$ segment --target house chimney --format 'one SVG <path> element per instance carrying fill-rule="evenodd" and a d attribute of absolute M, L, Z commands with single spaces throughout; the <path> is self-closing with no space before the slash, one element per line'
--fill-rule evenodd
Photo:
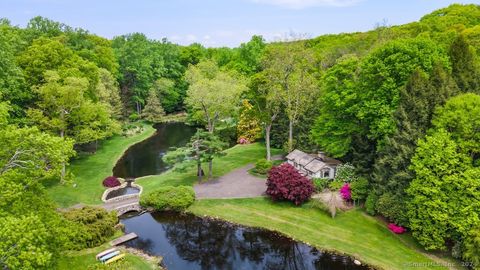
<path fill-rule="evenodd" d="M 319 159 L 322 161 L 325 161 L 326 159 L 326 157 L 325 152 L 318 152 L 318 154 L 317 154 Z"/>

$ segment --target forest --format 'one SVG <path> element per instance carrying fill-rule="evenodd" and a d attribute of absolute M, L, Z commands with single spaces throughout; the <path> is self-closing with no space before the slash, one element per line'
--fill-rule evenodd
<path fill-rule="evenodd" d="M 291 34 L 282 41 L 268 42 L 259 35 L 235 48 L 207 48 L 197 43 L 182 47 L 165 39 L 153 40 L 140 33 L 131 33 L 109 39 L 42 17 L 33 17 L 25 28 L 10 24 L 8 19 L 0 19 L 0 191 L 0 265 L 2 269 L 52 269 L 62 250 L 81 249 L 95 245 L 94 233 L 81 221 L 56 211 L 58 207 L 45 191 L 53 184 L 68 184 L 76 177 L 69 169 L 69 163 L 80 156 L 88 154 L 114 135 L 123 134 L 142 121 L 158 124 L 172 115 L 187 112 L 187 122 L 206 128 L 206 133 L 215 134 L 214 142 L 219 147 L 227 144 L 261 141 L 266 145 L 265 159 L 271 160 L 271 148 L 281 148 L 286 154 L 296 148 L 311 153 L 322 151 L 353 166 L 356 174 L 368 180 L 368 193 L 359 199 L 369 215 L 381 215 L 387 220 L 408 228 L 414 237 L 426 250 L 445 251 L 464 261 L 480 266 L 480 6 L 455 4 L 423 16 L 419 21 L 397 26 L 380 25 L 368 32 L 334 34 L 305 39 L 302 35 Z"/>

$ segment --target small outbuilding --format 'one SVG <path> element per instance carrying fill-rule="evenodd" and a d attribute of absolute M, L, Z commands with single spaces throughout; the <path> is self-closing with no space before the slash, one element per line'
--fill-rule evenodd
<path fill-rule="evenodd" d="M 313 178 L 327 178 L 331 179 L 335 178 L 337 166 L 341 164 L 340 161 L 326 156 L 322 151 L 317 154 L 308 154 L 296 149 L 290 153 L 286 156 L 287 162 L 293 166 L 302 174 L 308 177 Z"/>

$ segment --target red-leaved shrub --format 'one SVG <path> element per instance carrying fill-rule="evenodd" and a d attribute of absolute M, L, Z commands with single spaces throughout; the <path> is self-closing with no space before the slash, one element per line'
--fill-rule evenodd
<path fill-rule="evenodd" d="M 103 181 L 103 186 L 109 188 L 119 186 L 121 184 L 119 180 L 116 177 L 112 176 L 108 176 L 110 177 L 106 177 Z"/>
<path fill-rule="evenodd" d="M 343 185 L 339 192 L 340 192 L 341 195 L 344 200 L 351 200 L 351 189 L 349 183 L 347 183 Z"/>
<path fill-rule="evenodd" d="M 299 173 L 294 167 L 287 163 L 284 163 L 279 166 L 273 167 L 268 173 L 266 194 L 267 194 L 274 200 L 288 200 L 294 202 L 297 206 L 309 199 L 314 191 L 314 187 L 311 181 Z"/>
<path fill-rule="evenodd" d="M 397 225 L 393 223 L 389 223 L 388 225 L 388 229 L 394 233 L 397 234 L 401 234 L 405 232 L 407 230 L 404 227 L 400 226 Z"/>

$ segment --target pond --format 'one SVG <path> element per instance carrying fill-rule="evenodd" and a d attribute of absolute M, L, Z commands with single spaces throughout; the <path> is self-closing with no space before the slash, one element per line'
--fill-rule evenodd
<path fill-rule="evenodd" d="M 172 147 L 177 147 L 184 146 L 195 132 L 197 128 L 189 126 L 184 123 L 168 123 L 160 124 L 156 126 L 157 131 L 154 135 L 146 140 L 134 145 L 127 150 L 122 158 L 118 161 L 113 170 L 113 175 L 122 178 L 134 177 L 134 178 L 143 176 L 159 174 L 169 169 L 169 167 L 162 159 L 163 155 Z"/>
<path fill-rule="evenodd" d="M 127 186 L 128 187 L 121 188 L 114 190 L 111 191 L 107 194 L 106 199 L 107 200 L 111 199 L 115 197 L 126 195 L 135 194 L 140 192 L 140 190 L 139 189 L 135 187 L 131 187 Z"/>
<path fill-rule="evenodd" d="M 331 270 L 368 269 L 368 267 L 355 265 L 352 259 L 348 257 L 324 252 L 275 233 L 265 230 L 240 226 L 217 220 L 202 218 L 189 214 L 182 214 L 167 212 L 146 213 L 135 216 L 124 216 L 121 221 L 125 226 L 126 233 L 134 232 L 140 237 L 126 243 L 127 246 L 137 248 L 151 255 L 163 256 L 165 265 L 169 270 L 182 269 L 271 269 L 293 270 L 302 269 L 327 269 Z"/>

